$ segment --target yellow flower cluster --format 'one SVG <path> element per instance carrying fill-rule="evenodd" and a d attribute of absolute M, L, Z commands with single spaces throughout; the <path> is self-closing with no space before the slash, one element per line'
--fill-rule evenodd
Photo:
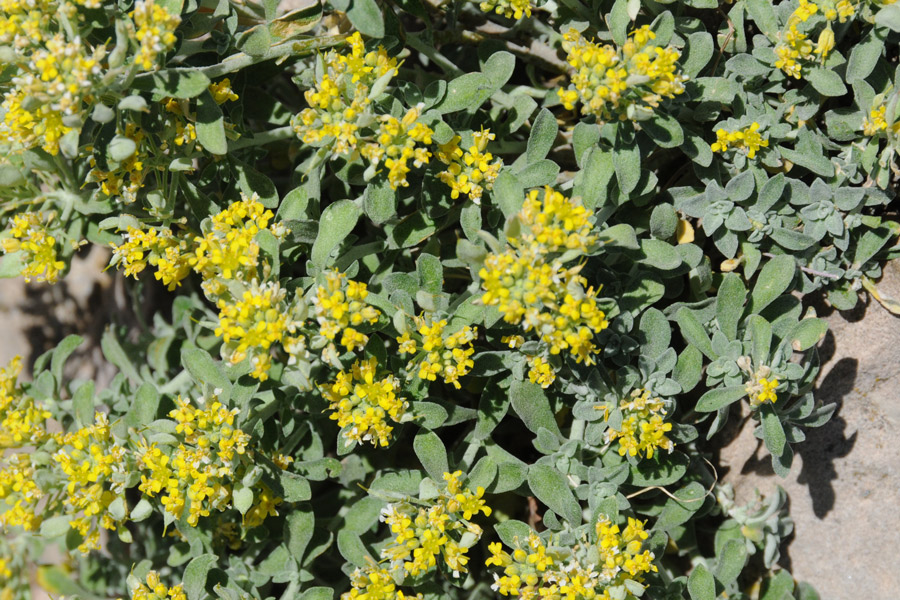
<path fill-rule="evenodd" d="M 619 119 L 643 120 L 650 117 L 663 99 L 683 94 L 686 77 L 678 71 L 676 64 L 681 54 L 671 46 L 664 48 L 653 43 L 656 34 L 646 25 L 634 30 L 620 49 L 608 44 L 601 45 L 586 39 L 573 28 L 563 35 L 563 48 L 567 53 L 567 62 L 575 71 L 569 88 L 557 90 L 560 100 L 566 109 L 573 110 L 577 102 L 582 102 L 581 113 L 587 115 L 591 114 L 604 121 Z"/>
<path fill-rule="evenodd" d="M 120 162 L 110 164 L 111 170 L 106 172 L 100 169 L 95 158 L 91 156 L 90 160 L 91 170 L 88 174 L 88 180 L 100 183 L 100 191 L 107 196 L 119 199 L 126 204 L 134 203 L 137 199 L 137 195 L 143 186 L 146 175 L 145 164 L 148 158 L 141 148 L 145 138 L 144 132 L 136 125 L 128 122 L 124 131 L 119 134 L 133 141 L 137 149 L 134 154 Z"/>
<path fill-rule="evenodd" d="M 800 79 L 802 75 L 802 62 L 810 59 L 813 52 L 813 45 L 806 35 L 798 31 L 796 24 L 791 24 L 783 36 L 783 41 L 776 46 L 775 51 L 777 58 L 775 66 L 791 77 Z"/>
<path fill-rule="evenodd" d="M 335 381 L 320 386 L 323 395 L 329 402 L 330 418 L 337 421 L 339 426 L 345 430 L 344 438 L 361 443 L 368 441 L 374 446 L 386 446 L 391 442 L 393 427 L 386 422 L 387 417 L 398 424 L 407 411 L 409 404 L 397 396 L 399 381 L 392 375 L 387 375 L 380 380 L 376 379 L 377 360 L 373 357 L 366 360 L 354 362 L 349 372 L 339 371 Z"/>
<path fill-rule="evenodd" d="M 443 474 L 447 487 L 428 508 L 404 502 L 390 504 L 382 513 L 381 519 L 390 526 L 393 536 L 392 542 L 382 550 L 382 557 L 389 560 L 392 568 L 414 577 L 435 567 L 439 557 L 456 578 L 467 572 L 468 550 L 481 537 L 482 529 L 470 520 L 480 512 L 488 517 L 492 512 L 482 498 L 485 490 L 479 486 L 474 493 L 469 489 L 462 486 L 462 471 Z"/>
<path fill-rule="evenodd" d="M 0 240 L 0 247 L 6 254 L 21 252 L 24 265 L 22 273 L 26 282 L 30 282 L 34 279 L 39 282 L 57 283 L 61 272 L 65 267 L 65 263 L 58 259 L 56 239 L 53 234 L 48 228 L 54 218 L 53 214 L 47 215 L 37 212 L 26 212 L 12 216 L 12 226 L 9 231 L 10 237 Z"/>
<path fill-rule="evenodd" d="M 262 205 L 257 195 L 253 194 L 233 203 L 229 207 L 213 216 L 207 234 L 195 236 L 177 236 L 167 228 L 145 230 L 132 227 L 128 227 L 122 244 L 111 244 L 113 251 L 112 264 L 122 264 L 126 275 L 136 277 L 149 264 L 158 268 L 155 277 L 174 290 L 192 269 L 202 275 L 204 291 L 214 300 L 226 292 L 222 279 L 236 279 L 249 282 L 258 277 L 259 245 L 255 238 L 260 231 L 266 229 L 279 239 L 285 231 L 280 223 L 269 224 L 274 214 Z"/>
<path fill-rule="evenodd" d="M 560 552 L 551 550 L 536 533 L 531 532 L 527 540 L 516 540 L 516 546 L 511 553 L 505 551 L 500 542 L 488 545 L 491 555 L 486 561 L 486 566 L 495 566 L 503 570 L 502 576 L 496 574 L 492 588 L 504 596 L 516 596 L 524 600 L 572 600 L 586 598 L 601 600 L 634 600 L 633 588 L 645 588 L 643 575 L 658 568 L 652 563 L 655 557 L 650 551 L 641 549 L 649 534 L 645 531 L 643 522 L 630 518 L 624 532 L 606 517 L 601 515 L 595 527 L 596 538 L 593 543 L 581 542 L 573 548 Z M 611 595 L 610 588 L 617 588 L 617 594 Z"/>
<path fill-rule="evenodd" d="M 728 131 L 721 128 L 716 131 L 717 141 L 710 145 L 713 152 L 724 153 L 732 149 L 737 149 L 744 150 L 749 158 L 755 158 L 757 153 L 761 148 L 768 147 L 769 143 L 768 139 L 764 139 L 758 131 L 760 126 L 757 122 L 753 122 L 749 127 L 732 131 Z"/>
<path fill-rule="evenodd" d="M 10 569 L 9 562 L 5 557 L 0 557 L 0 583 L 5 583 L 8 579 L 12 577 L 12 570 Z"/>
<path fill-rule="evenodd" d="M 589 218 L 592 214 L 581 206 L 546 187 L 542 201 L 538 190 L 530 193 L 519 216 L 522 231 L 508 240 L 512 247 L 502 252 L 488 254 L 479 273 L 484 291 L 481 300 L 487 306 L 497 306 L 505 321 L 512 324 L 521 324 L 526 332 L 534 330 L 541 340 L 549 345 L 551 354 L 557 354 L 567 349 L 579 362 L 594 363 L 593 355 L 600 351 L 593 341 L 595 336 L 609 325 L 604 312 L 598 308 L 596 293 L 593 287 L 586 288 L 587 280 L 579 274 L 580 266 L 567 269 L 555 254 L 565 250 L 585 250 L 596 241 Z"/>
<path fill-rule="evenodd" d="M 139 49 L 134 58 L 135 63 L 143 72 L 157 69 L 157 60 L 160 54 L 164 54 L 173 48 L 177 40 L 174 32 L 181 23 L 180 16 L 172 14 L 163 6 L 156 4 L 155 0 L 139 0 L 130 14 L 134 22 L 135 30 L 135 38 L 139 45 Z"/>
<path fill-rule="evenodd" d="M 409 595 L 399 590 L 389 570 L 371 564 L 363 568 L 357 568 L 351 575 L 351 589 L 341 595 L 340 600 L 423 600 L 422 594 Z"/>
<path fill-rule="evenodd" d="M 281 344 L 293 361 L 306 352 L 305 338 L 297 332 L 305 317 L 305 305 L 301 296 L 288 294 L 276 281 L 265 281 L 269 266 L 260 262 L 260 246 L 255 237 L 264 229 L 280 240 L 286 231 L 282 223 L 272 223 L 273 213 L 264 207 L 257 195 L 243 197 L 212 217 L 203 235 L 175 235 L 168 228 L 152 229 L 128 228 L 121 244 L 113 244 L 113 263 L 123 266 L 126 275 L 136 277 L 149 265 L 156 267 L 155 277 L 173 290 L 193 270 L 201 275 L 203 291 L 219 310 L 219 324 L 214 332 L 224 340 L 223 355 L 233 365 L 249 358 L 253 367 L 252 376 L 264 382 L 271 365 L 270 348 Z M 365 294 L 365 287 L 354 286 L 349 293 Z M 356 345 L 359 337 L 345 332 L 345 340 L 350 336 Z"/>
<path fill-rule="evenodd" d="M 21 371 L 21 361 L 20 357 L 16 357 L 0 371 L 0 449 L 18 447 L 39 443 L 47 437 L 46 420 L 50 418 L 51 414 L 29 396 L 24 395 L 17 382 L 18 376 Z"/>
<path fill-rule="evenodd" d="M 383 161 L 388 170 L 388 180 L 392 189 L 409 186 L 406 177 L 410 170 L 409 164 L 411 160 L 414 167 L 421 167 L 430 161 L 431 153 L 425 146 L 432 144 L 433 130 L 418 121 L 421 108 L 413 107 L 400 120 L 390 115 L 382 115 L 378 117 L 379 127 L 374 141 L 361 146 L 360 154 L 369 160 L 375 168 Z"/>
<path fill-rule="evenodd" d="M 775 403 L 778 399 L 776 391 L 780 383 L 777 378 L 769 378 L 765 376 L 760 376 L 754 378 L 746 384 L 746 389 L 750 399 L 751 406 L 755 408 L 766 402 Z"/>
<path fill-rule="evenodd" d="M 294 129 L 302 141 L 309 144 L 330 144 L 334 153 L 346 155 L 357 149 L 360 116 L 366 113 L 371 103 L 370 92 L 375 82 L 383 77 L 392 78 L 398 74 L 398 63 L 381 47 L 374 51 L 367 52 L 361 36 L 358 32 L 348 36 L 349 53 L 343 54 L 331 50 L 322 57 L 324 72 L 316 87 L 307 91 L 305 95 L 309 108 L 303 110 L 294 121 Z"/>
<path fill-rule="evenodd" d="M 615 429 L 610 425 L 606 431 L 606 442 L 618 441 L 618 453 L 622 455 L 639 456 L 652 458 L 657 451 L 661 449 L 671 452 L 674 448 L 674 444 L 666 435 L 672 428 L 672 424 L 665 422 L 665 403 L 659 398 L 650 398 L 650 392 L 643 389 L 633 390 L 629 398 L 620 400 L 618 407 L 622 414 L 622 424 Z M 608 406 L 601 406 L 597 408 L 604 411 L 604 418 L 608 423 L 611 412 Z"/>
<path fill-rule="evenodd" d="M 295 348 L 306 348 L 297 330 L 302 323 L 303 310 L 295 295 L 289 303 L 286 291 L 276 282 L 268 282 L 261 284 L 254 280 L 245 290 L 241 298 L 220 298 L 217 305 L 219 312 L 219 323 L 214 333 L 224 340 L 223 356 L 232 364 L 237 364 L 249 357 L 253 368 L 251 375 L 264 382 L 271 365 L 270 347 L 281 343 L 288 351 Z"/>
<path fill-rule="evenodd" d="M 460 389 L 459 378 L 467 374 L 475 364 L 471 357 L 475 352 L 472 343 L 477 336 L 477 327 L 466 326 L 451 334 L 445 336 L 444 331 L 448 323 L 445 319 L 435 321 L 424 314 L 415 318 L 416 327 L 421 339 L 423 354 L 414 357 L 407 367 L 410 372 L 416 371 L 418 378 L 434 382 L 438 376 L 443 377 L 444 382 L 453 384 L 455 388 Z M 417 341 L 405 331 L 397 340 L 400 354 L 417 354 Z"/>
<path fill-rule="evenodd" d="M 36 531 L 43 520 L 37 512 L 38 506 L 42 499 L 43 495 L 34 480 L 35 471 L 32 465 L 30 453 L 17 453 L 8 456 L 2 455 L 4 460 L 0 465 L 0 509 L 0 525 L 5 527 L 20 526 L 26 531 Z"/>
<path fill-rule="evenodd" d="M 346 275 L 335 270 L 324 273 L 325 284 L 317 286 L 315 294 L 312 298 L 315 317 L 319 325 L 319 333 L 331 343 L 340 335 L 340 344 L 348 351 L 352 352 L 363 348 L 368 341 L 368 336 L 360 332 L 357 328 L 367 324 L 372 325 L 376 323 L 381 313 L 366 302 L 368 292 L 366 284 L 349 280 Z"/>
<path fill-rule="evenodd" d="M 480 7 L 483 12 L 488 13 L 492 12 L 508 18 L 520 19 L 524 17 L 531 17 L 532 12 L 532 8 L 530 0 L 485 0 L 480 3 Z"/>
<path fill-rule="evenodd" d="M 844 23 L 856 14 L 856 6 L 849 0 L 840 0 L 836 2 L 833 0 L 823 0 L 823 16 L 829 21 L 839 20 L 840 23 Z M 892 2 L 897 0 L 892 0 Z"/>
<path fill-rule="evenodd" d="M 252 196 L 242 195 L 242 199 L 231 204 L 228 208 L 212 216 L 210 230 L 204 235 L 195 238 L 193 256 L 189 261 L 194 270 L 201 274 L 206 283 L 220 278 L 250 281 L 257 276 L 258 259 L 260 248 L 254 237 L 262 230 L 267 229 L 277 238 L 282 238 L 284 231 L 279 223 L 269 225 L 274 216 L 271 210 L 266 209 L 255 192 Z M 215 297 L 219 295 L 214 287 L 204 287 L 207 294 Z"/>
<path fill-rule="evenodd" d="M 451 188 L 451 198 L 456 199 L 462 194 L 466 194 L 475 204 L 480 204 L 484 191 L 491 190 L 503 164 L 502 159 L 495 159 L 491 153 L 486 151 L 488 142 L 496 138 L 495 134 L 483 128 L 478 132 L 472 132 L 473 143 L 465 153 L 459 145 L 461 137 L 456 135 L 446 144 L 439 145 L 437 156 L 448 167 L 438 175 L 441 180 Z"/>
<path fill-rule="evenodd" d="M 215 399 L 207 401 L 203 408 L 196 407 L 189 401 L 179 397 L 175 408 L 168 415 L 176 421 L 177 448 L 164 449 L 153 443 L 139 449 L 139 465 L 142 471 L 139 490 L 151 498 L 159 494 L 165 511 L 178 520 L 188 507 L 187 523 L 196 527 L 200 517 L 208 517 L 212 510 L 224 510 L 230 506 L 232 490 L 230 479 L 234 473 L 236 456 L 244 454 L 250 439 L 248 435 L 233 425 L 237 409 L 228 409 Z"/>
<path fill-rule="evenodd" d="M 890 125 L 887 121 L 886 114 L 886 105 L 883 103 L 869 110 L 869 115 L 863 120 L 863 131 L 866 136 L 875 136 L 882 132 L 889 131 L 896 135 L 900 135 L 900 120 L 899 120 Z"/>
<path fill-rule="evenodd" d="M 92 50 L 78 37 L 68 41 L 62 33 L 50 34 L 48 20 L 29 12 L 26 20 L 38 19 L 14 34 L 13 46 L 18 49 L 16 56 L 17 73 L 12 77 L 12 88 L 5 92 L 0 111 L 4 116 L 0 126 L 0 143 L 7 144 L 17 151 L 40 147 L 52 155 L 58 154 L 60 141 L 67 133 L 75 130 L 66 117 L 79 117 L 85 103 L 91 101 L 100 77 L 105 54 L 103 46 Z M 31 31 L 32 36 L 28 37 L 26 31 Z"/>
<path fill-rule="evenodd" d="M 585 253 L 596 241 L 597 237 L 593 230 L 593 225 L 589 218 L 594 214 L 580 204 L 567 198 L 562 194 L 546 186 L 543 190 L 531 190 L 527 196 L 518 217 L 523 228 L 518 236 L 511 238 L 510 243 L 518 248 L 531 247 L 543 254 L 571 250 L 579 250 Z"/>
<path fill-rule="evenodd" d="M 98 548 L 100 535 L 98 524 L 107 530 L 116 530 L 122 523 L 116 523 L 107 509 L 116 498 L 124 493 L 123 481 L 129 467 L 125 464 L 126 449 L 113 441 L 106 413 L 97 412 L 94 424 L 68 433 L 55 434 L 54 438 L 60 448 L 52 457 L 67 478 L 65 502 L 70 515 L 81 515 L 71 521 L 71 525 L 84 538 L 78 550 L 85 553 Z M 118 484 L 112 482 L 118 480 Z"/>
<path fill-rule="evenodd" d="M 528 373 L 529 381 L 536 383 L 546 390 L 556 379 L 556 373 L 545 359 L 539 356 L 528 356 L 527 361 L 530 368 Z"/>
<path fill-rule="evenodd" d="M 164 134 L 164 140 L 161 145 L 161 150 L 167 150 L 169 141 L 179 148 L 184 147 L 184 151 L 193 148 L 202 151 L 202 147 L 197 144 L 197 137 L 195 124 L 188 119 L 191 115 L 187 102 L 173 98 L 165 98 L 161 101 L 167 113 L 166 126 Z M 211 84 L 210 89 L 211 93 L 215 93 Z"/>
<path fill-rule="evenodd" d="M 782 33 L 782 40 L 775 48 L 777 59 L 774 65 L 790 77 L 801 79 L 803 63 L 812 59 L 814 53 L 824 60 L 833 49 L 835 44 L 835 36 L 830 22 L 837 20 L 842 24 L 855 15 L 856 7 L 847 0 L 822 0 L 819 4 L 806 0 L 799 0 L 799 5 L 790 15 L 787 22 L 787 30 Z M 827 22 L 825 28 L 820 32 L 814 48 L 807 35 L 799 31 L 798 27 L 810 20 L 820 9 Z"/>
<path fill-rule="evenodd" d="M 189 261 L 190 257 L 188 241 L 175 235 L 169 228 L 154 229 L 150 228 L 145 230 L 128 226 L 123 237 L 123 243 L 119 245 L 111 243 L 113 251 L 112 264 L 122 265 L 126 276 L 136 277 L 149 265 L 156 267 L 155 278 L 165 284 L 170 291 L 178 287 L 191 270 Z"/>
<path fill-rule="evenodd" d="M 154 571 L 149 571 L 146 576 L 145 583 L 139 583 L 131 592 L 131 600 L 188 600 L 182 584 L 169 587 L 162 583 L 158 573 Z"/>

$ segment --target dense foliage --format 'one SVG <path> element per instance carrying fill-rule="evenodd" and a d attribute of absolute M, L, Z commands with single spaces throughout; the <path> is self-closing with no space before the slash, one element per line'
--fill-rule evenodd
<path fill-rule="evenodd" d="M 331 0 L 329 4 L 239 0 L 0 0 L 0 200 L 2 275 L 51 286 L 63 278 L 74 255 L 90 244 L 105 247 L 146 321 L 121 318 L 103 335 L 102 352 L 118 373 L 108 386 L 68 377 L 67 360 L 84 340 L 72 335 L 32 363 L 28 382 L 17 358 L 0 375 L 0 600 L 30 598 L 32 582 L 65 597 L 158 600 L 465 598 L 607 599 L 817 599 L 817 593 L 778 565 L 780 547 L 793 528 L 782 493 L 741 506 L 715 470 L 727 423 L 751 418 L 778 474 L 786 476 L 806 428 L 824 425 L 834 410 L 813 397 L 825 324 L 812 306 L 853 309 L 865 287 L 873 293 L 900 226 L 889 219 L 900 147 L 900 5 L 888 0 L 553 0 L 421 1 Z M 49 545 L 61 548 L 61 565 L 43 558 Z"/>

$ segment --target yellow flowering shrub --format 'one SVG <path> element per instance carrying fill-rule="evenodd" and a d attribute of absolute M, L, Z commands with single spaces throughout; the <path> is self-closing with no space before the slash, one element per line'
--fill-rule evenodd
<path fill-rule="evenodd" d="M 736 507 L 717 477 L 720 434 L 749 402 L 745 425 L 762 441 L 777 475 L 786 476 L 805 429 L 825 424 L 835 408 L 816 395 L 816 347 L 827 331 L 816 310 L 850 311 L 865 294 L 896 311 L 879 287 L 885 261 L 900 256 L 892 211 L 900 151 L 896 3 L 889 0 L 736 0 L 727 3 L 691 2 L 476 0 L 461 3 L 373 2 L 0 0 L 0 278 L 24 276 L 26 298 L 62 304 L 84 268 L 106 260 L 110 267 L 89 306 L 105 326 L 46 345 L 0 369 L 0 600 L 27 600 L 38 585 L 54 597 L 166 599 L 454 600 L 508 597 L 577 600 L 748 598 L 794 581 L 778 561 L 791 523 L 778 497 L 760 512 Z M 795 581 L 792 599 L 816 596 Z"/>

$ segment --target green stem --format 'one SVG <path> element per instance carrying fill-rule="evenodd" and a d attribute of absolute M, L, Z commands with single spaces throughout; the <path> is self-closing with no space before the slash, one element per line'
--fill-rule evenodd
<path fill-rule="evenodd" d="M 458 68 L 455 64 L 432 47 L 424 43 L 414 34 L 408 34 L 406 40 L 411 47 L 427 57 L 442 69 L 448 76 L 458 77 L 464 73 Z"/>
<path fill-rule="evenodd" d="M 252 137 L 243 137 L 229 144 L 229 151 L 252 147 L 260 146 L 279 141 L 291 139 L 295 136 L 292 126 L 288 125 L 259 133 L 255 133 Z"/>
<path fill-rule="evenodd" d="M 260 62 L 275 59 L 285 59 L 291 56 L 305 56 L 319 49 L 328 48 L 343 43 L 348 35 L 325 36 L 299 41 L 288 42 L 272 46 L 265 55 L 254 56 L 244 53 L 238 53 L 228 57 L 218 64 L 196 69 L 188 69 L 192 71 L 197 70 L 211 79 L 217 78 L 227 74 L 232 73 Z"/>

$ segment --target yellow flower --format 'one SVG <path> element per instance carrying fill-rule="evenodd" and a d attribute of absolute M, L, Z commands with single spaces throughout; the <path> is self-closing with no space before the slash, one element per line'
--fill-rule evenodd
<path fill-rule="evenodd" d="M 72 526 L 85 538 L 78 550 L 85 553 L 99 547 L 99 527 L 116 531 L 123 523 L 114 521 L 108 513 L 108 507 L 116 498 L 124 495 L 124 478 L 131 468 L 126 461 L 126 449 L 113 439 L 106 413 L 96 412 L 94 424 L 66 433 L 55 434 L 54 438 L 60 449 L 52 456 L 66 478 L 66 495 L 64 501 L 69 515 L 82 514 L 79 518 L 72 521 Z"/>
<path fill-rule="evenodd" d="M 495 574 L 492 588 L 502 595 L 533 599 L 590 598 L 610 600 L 608 590 L 615 587 L 627 590 L 622 597 L 631 600 L 635 597 L 630 590 L 634 588 L 646 588 L 643 575 L 656 570 L 653 553 L 641 548 L 649 535 L 643 528 L 643 522 L 630 518 L 624 531 L 602 514 L 596 523 L 590 540 L 585 536 L 576 544 L 559 552 L 550 548 L 534 531 L 530 532 L 527 539 L 516 539 L 510 553 L 506 552 L 499 543 L 490 545 L 491 556 L 485 563 L 502 571 L 502 575 Z"/>
<path fill-rule="evenodd" d="M 451 198 L 456 199 L 462 194 L 468 195 L 473 202 L 479 205 L 485 190 L 491 190 L 503 164 L 502 159 L 494 159 L 493 155 L 486 151 L 488 141 L 495 139 L 495 135 L 488 130 L 483 129 L 479 132 L 472 133 L 473 144 L 465 153 L 459 146 L 460 136 L 455 136 L 446 144 L 441 145 L 437 157 L 446 164 L 447 168 L 439 174 L 440 179 L 451 188 Z"/>
<path fill-rule="evenodd" d="M 387 424 L 387 418 L 398 424 L 407 412 L 409 404 L 397 396 L 399 381 L 390 374 L 379 380 L 375 378 L 378 363 L 374 357 L 363 361 L 355 361 L 349 372 L 341 371 L 334 382 L 320 386 L 323 395 L 329 402 L 330 418 L 336 421 L 341 428 L 349 428 L 343 433 L 346 439 L 362 443 L 367 441 L 376 446 L 386 446 L 391 442 L 393 427 Z"/>
<path fill-rule="evenodd" d="M 107 196 L 116 198 L 130 204 L 136 201 L 138 192 L 143 188 L 144 180 L 148 172 L 145 168 L 145 163 L 148 159 L 147 153 L 141 147 L 145 137 L 144 131 L 134 124 L 128 123 L 124 131 L 119 132 L 120 136 L 129 138 L 134 142 L 137 149 L 134 154 L 118 163 L 109 161 L 110 172 L 100 169 L 93 154 L 90 159 L 91 170 L 88 174 L 89 180 L 100 183 L 100 191 Z"/>
<path fill-rule="evenodd" d="M 789 76 L 800 79 L 802 74 L 802 67 L 801 62 L 810 59 L 813 52 L 813 46 L 805 34 L 800 33 L 797 29 L 796 24 L 791 24 L 788 30 L 784 35 L 783 41 L 776 46 L 775 51 L 778 58 L 775 63 L 775 66 L 783 71 Z"/>
<path fill-rule="evenodd" d="M 597 297 L 594 288 L 585 288 L 587 281 L 577 273 L 578 268 L 566 269 L 559 261 L 545 262 L 544 256 L 529 246 L 520 250 L 508 249 L 500 254 L 489 254 L 479 274 L 484 291 L 481 300 L 486 306 L 497 306 L 505 321 L 512 324 L 521 324 L 525 331 L 535 331 L 541 340 L 549 345 L 551 354 L 557 354 L 567 349 L 579 362 L 594 363 L 593 355 L 600 351 L 594 343 L 594 337 L 608 326 L 605 314 L 597 305 Z"/>
<path fill-rule="evenodd" d="M 890 130 L 894 134 L 900 134 L 900 120 L 894 123 L 889 125 L 886 116 L 886 105 L 883 103 L 871 109 L 868 116 L 863 120 L 863 131 L 866 136 L 875 136 L 884 131 Z"/>
<path fill-rule="evenodd" d="M 231 89 L 231 82 L 229 78 L 225 78 L 219 82 L 208 85 L 208 88 L 213 97 L 214 101 L 218 104 L 222 104 L 228 101 L 234 101 L 239 99 L 239 96 Z"/>
<path fill-rule="evenodd" d="M 191 256 L 189 242 L 185 239 L 177 237 L 168 228 L 143 230 L 129 226 L 123 236 L 123 244 L 110 243 L 114 254 L 110 263 L 124 267 L 124 274 L 136 278 L 149 265 L 155 266 L 157 270 L 154 276 L 165 284 L 170 291 L 178 287 L 191 270 Z"/>
<path fill-rule="evenodd" d="M 835 44 L 835 38 L 834 33 L 830 26 L 821 32 L 818 38 L 814 52 L 820 55 L 823 61 L 833 49 Z"/>
<path fill-rule="evenodd" d="M 747 384 L 747 392 L 750 397 L 751 406 L 756 407 L 764 403 L 769 402 L 774 404 L 778 398 L 776 390 L 780 383 L 777 378 L 758 377 Z"/>
<path fill-rule="evenodd" d="M 9 231 L 10 237 L 0 240 L 0 245 L 5 253 L 21 252 L 24 265 L 22 274 L 26 282 L 34 280 L 40 282 L 57 283 L 61 272 L 65 267 L 65 263 L 58 259 L 56 239 L 48 227 L 53 222 L 54 214 L 47 215 L 37 212 L 27 212 L 12 216 L 12 226 Z"/>
<path fill-rule="evenodd" d="M 103 71 L 102 66 L 105 56 L 105 45 L 93 49 L 79 37 L 70 40 L 61 32 L 51 33 L 41 11 L 54 12 L 56 8 L 38 9 L 30 5 L 26 17 L 28 24 L 13 27 L 12 32 L 4 27 L 4 18 L 0 15 L 0 37 L 17 49 L 11 72 L 14 76 L 8 89 L 4 89 L 4 98 L 0 110 L 4 115 L 0 123 L 0 143 L 9 144 L 14 153 L 39 147 L 52 155 L 58 155 L 61 140 L 69 133 L 78 132 L 80 127 L 72 124 L 83 121 L 85 104 L 92 102 Z M 5 2 L 0 14 L 6 13 L 9 2 Z"/>
<path fill-rule="evenodd" d="M 389 570 L 378 566 L 373 563 L 363 568 L 358 568 L 351 574 L 350 579 L 352 588 L 347 592 L 341 595 L 341 600 L 401 600 L 408 599 L 423 600 L 422 594 L 408 595 L 398 590 Z"/>
<path fill-rule="evenodd" d="M 758 131 L 760 126 L 757 122 L 753 122 L 749 127 L 732 131 L 728 131 L 724 129 L 719 129 L 716 131 L 717 141 L 710 145 L 713 152 L 725 153 L 730 150 L 741 150 L 745 152 L 750 159 L 755 158 L 757 153 L 761 148 L 768 147 L 769 143 L 768 139 L 764 139 Z"/>
<path fill-rule="evenodd" d="M 7 527 L 21 526 L 25 531 L 34 531 L 38 529 L 42 521 L 38 507 L 43 495 L 34 479 L 35 471 L 31 463 L 31 453 L 18 453 L 10 455 L 0 455 L 0 503 L 0 525 Z"/>
<path fill-rule="evenodd" d="M 207 282 L 211 282 L 205 289 L 208 295 L 216 297 L 214 281 L 220 278 L 228 280 L 237 279 L 249 282 L 258 277 L 260 247 L 255 238 L 260 231 L 266 229 L 277 238 L 281 238 L 285 232 L 281 223 L 270 223 L 274 216 L 271 210 L 266 209 L 255 192 L 252 196 L 242 195 L 241 200 L 233 203 L 226 209 L 211 217 L 211 228 L 205 235 L 196 237 L 193 241 L 193 255 L 188 262 Z"/>
<path fill-rule="evenodd" d="M 512 18 L 518 20 L 524 17 L 531 17 L 532 11 L 532 6 L 529 0 L 485 0 L 480 2 L 480 9 L 487 14 L 492 12 L 507 18 Z"/>
<path fill-rule="evenodd" d="M 209 516 L 213 510 L 225 510 L 231 506 L 232 480 L 239 459 L 246 451 L 251 437 L 233 425 L 238 409 L 229 409 L 215 399 L 203 400 L 204 406 L 198 407 L 188 400 L 178 397 L 175 408 L 168 414 L 175 422 L 175 441 L 170 448 L 161 447 L 156 443 L 139 446 L 137 453 L 141 475 L 140 491 L 151 498 L 159 495 L 164 511 L 180 520 L 185 508 L 189 507 L 187 521 L 189 525 L 196 526 L 200 518 Z M 254 494 L 257 506 L 252 515 L 248 512 L 249 526 L 253 526 L 272 513 L 279 501 L 263 487 Z"/>
<path fill-rule="evenodd" d="M 179 584 L 171 587 L 167 586 L 161 582 L 159 575 L 156 571 L 149 571 L 144 582 L 138 584 L 131 592 L 131 596 L 132 600 L 188 600 L 183 588 L 183 584 Z"/>
<path fill-rule="evenodd" d="M 269 487 L 264 484 L 260 484 L 260 489 L 254 493 L 254 503 L 244 516 L 244 526 L 249 529 L 256 527 L 262 524 L 268 516 L 278 516 L 277 506 L 283 503 L 283 499 L 275 494 Z"/>
<path fill-rule="evenodd" d="M 543 253 L 549 253 L 570 250 L 578 250 L 585 251 L 596 242 L 596 235 L 592 231 L 593 225 L 590 219 L 594 214 L 582 206 L 579 202 L 571 200 L 548 186 L 541 190 L 531 190 L 527 196 L 518 217 L 523 226 L 521 233 L 510 240 L 512 245 L 521 248 L 529 245 Z"/>

